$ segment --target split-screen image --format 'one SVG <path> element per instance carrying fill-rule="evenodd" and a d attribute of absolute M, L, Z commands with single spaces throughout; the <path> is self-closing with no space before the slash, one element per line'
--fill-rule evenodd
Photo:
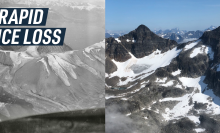
<path fill-rule="evenodd" d="M 161 1 L 139 0 L 135 1 L 131 0 L 0 0 L 0 108 L 0 133 L 220 133 L 220 127 L 220 53 L 220 2 L 216 0 L 209 1 L 201 0 L 190 1 L 190 0 L 181 1 L 167 0 Z M 7 45 L 1 43 L 14 38 L 6 37 L 15 33 L 4 33 L 4 29 L 38 29 L 65 28 L 65 36 L 62 45 L 48 45 L 41 43 L 37 45 L 27 45 L 23 43 L 16 45 Z M 45 25 L 21 25 L 3 24 L 7 21 L 15 22 L 25 18 L 25 14 L 18 12 L 18 9 L 48 9 L 48 12 Z M 12 15 L 5 19 L 10 13 L 4 13 L 8 8 L 16 10 Z M 35 36 L 43 36 L 54 35 L 54 33 L 40 33 Z M 32 14 L 26 11 L 26 17 Z M 30 38 L 35 41 L 40 38 Z"/>

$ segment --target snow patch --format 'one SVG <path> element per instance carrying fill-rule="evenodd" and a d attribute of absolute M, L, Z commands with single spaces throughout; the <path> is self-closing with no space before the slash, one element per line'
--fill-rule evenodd
<path fill-rule="evenodd" d="M 127 115 L 126 113 L 126 116 L 130 116 L 131 114 L 132 113 L 128 113 Z"/>
<path fill-rule="evenodd" d="M 128 60 L 124 62 L 118 62 L 114 60 L 112 60 L 117 67 L 118 68 L 117 71 L 113 72 L 114 73 L 109 74 L 110 78 L 117 76 L 120 78 L 125 77 L 127 77 L 128 78 L 124 81 L 120 81 L 118 84 L 118 86 L 125 85 L 129 82 L 131 82 L 138 79 L 142 79 L 145 78 L 153 73 L 157 68 L 162 67 L 169 65 L 173 58 L 174 58 L 180 54 L 181 50 L 177 50 L 177 48 L 173 48 L 173 49 L 168 51 L 164 53 L 160 53 L 162 52 L 159 50 L 154 51 L 153 53 L 148 56 L 146 56 L 142 58 L 138 58 L 134 57 L 131 53 L 129 54 L 133 57 Z M 134 73 L 130 67 L 133 65 L 144 65 L 149 66 L 149 68 L 141 72 L 142 75 L 140 76 L 140 73 Z M 136 79 L 133 78 L 137 76 L 138 76 L 140 77 L 136 78 Z"/>
<path fill-rule="evenodd" d="M 27 46 L 26 52 L 32 56 L 35 57 L 39 57 L 39 52 L 38 54 L 37 48 L 40 46 L 29 46 L 28 48 Z"/>
<path fill-rule="evenodd" d="M 199 116 L 187 116 L 188 118 L 196 124 L 200 124 Z"/>
<path fill-rule="evenodd" d="M 196 41 L 189 44 L 185 46 L 184 51 L 188 50 L 192 48 L 200 42 L 201 40 L 200 39 Z"/>
<path fill-rule="evenodd" d="M 178 69 L 177 71 L 170 73 L 174 76 L 176 76 L 180 74 L 181 72 L 182 71 Z"/>
<path fill-rule="evenodd" d="M 117 38 L 114 39 L 119 43 L 122 41 Z"/>
<path fill-rule="evenodd" d="M 204 128 L 197 128 L 195 129 L 194 129 L 197 133 L 202 132 L 206 131 L 205 130 Z"/>
<path fill-rule="evenodd" d="M 105 49 L 105 40 L 102 41 L 98 43 L 96 43 L 86 48 L 85 49 L 86 52 L 89 53 L 91 53 L 89 52 L 93 49 L 98 49 L 102 48 Z"/>
<path fill-rule="evenodd" d="M 69 79 L 68 81 L 68 76 L 66 74 L 63 70 L 62 68 L 56 60 L 54 56 L 53 55 L 49 55 L 47 56 L 48 58 L 48 62 L 52 69 L 55 71 L 56 75 L 58 75 L 64 83 L 66 86 L 70 86 Z"/>
<path fill-rule="evenodd" d="M 211 47 L 208 47 L 208 54 L 210 59 L 213 60 L 214 58 L 214 52 L 213 52 Z"/>
<path fill-rule="evenodd" d="M 204 53 L 208 54 L 208 47 L 207 47 L 203 45 L 202 46 L 194 49 L 190 55 L 190 58 L 194 58 L 195 57 L 199 54 L 203 54 Z"/>
<path fill-rule="evenodd" d="M 186 116 L 190 119 L 194 121 L 194 122 L 198 122 L 198 120 L 196 117 L 192 116 L 187 116 L 187 114 L 193 107 L 193 104 L 191 105 L 188 104 L 191 98 L 193 103 L 197 102 L 198 103 L 203 103 L 203 104 L 207 103 L 208 105 L 205 111 L 211 115 L 220 114 L 220 106 L 219 108 L 220 102 L 220 98 L 216 97 L 211 90 L 205 90 L 204 95 L 202 92 L 207 86 L 207 84 L 203 83 L 203 81 L 205 77 L 203 76 L 201 77 L 196 78 L 192 78 L 182 77 L 178 79 L 182 82 L 183 86 L 192 87 L 194 88 L 194 91 L 192 93 L 184 95 L 185 96 L 174 98 L 166 98 L 159 100 L 160 102 L 169 101 L 179 101 L 179 103 L 174 106 L 173 109 L 166 108 L 165 111 L 167 113 L 162 114 L 165 119 L 165 120 L 178 119 L 182 118 L 182 117 Z M 208 100 L 208 98 L 211 96 L 213 99 L 213 101 Z M 199 89 L 199 93 L 195 92 Z"/>
<path fill-rule="evenodd" d="M 173 85 L 173 81 L 175 80 L 172 80 L 170 81 L 165 84 L 161 84 L 161 86 L 168 87 Z"/>
<path fill-rule="evenodd" d="M 167 79 L 168 78 L 159 79 L 158 77 L 155 82 L 161 83 L 165 83 Z"/>
<path fill-rule="evenodd" d="M 73 79 L 77 79 L 77 77 L 76 73 L 72 70 L 76 68 L 75 66 L 69 63 L 58 56 L 56 55 L 54 55 L 54 56 L 56 60 L 60 65 L 63 69 L 64 67 L 64 71 L 65 69 L 67 73 L 68 72 Z"/>

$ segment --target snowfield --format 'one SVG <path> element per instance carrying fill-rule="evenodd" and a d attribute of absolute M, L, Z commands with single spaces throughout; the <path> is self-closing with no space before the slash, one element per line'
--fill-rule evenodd
<path fill-rule="evenodd" d="M 110 77 L 108 78 L 111 78 L 115 76 L 122 77 L 127 77 L 127 80 L 123 81 L 122 81 L 117 85 L 119 86 L 127 84 L 130 81 L 134 81 L 134 79 L 132 79 L 140 74 L 138 73 L 134 73 L 134 71 L 132 71 L 131 66 L 136 65 L 140 65 L 138 66 L 145 64 L 143 65 L 149 66 L 149 68 L 145 70 L 144 70 L 140 73 L 145 75 L 140 76 L 139 79 L 142 79 L 150 75 L 157 69 L 160 67 L 163 67 L 169 65 L 173 58 L 174 58 L 180 54 L 181 50 L 177 50 L 177 48 L 173 48 L 173 49 L 168 51 L 164 53 L 160 53 L 162 52 L 159 50 L 154 51 L 153 53 L 148 56 L 142 58 L 138 58 L 134 57 L 131 53 L 129 54 L 133 57 L 132 58 L 124 62 L 118 62 L 114 60 L 112 60 L 116 65 L 118 70 L 113 73 L 109 74 Z"/>
<path fill-rule="evenodd" d="M 207 86 L 203 81 L 205 77 L 203 75 L 202 77 L 194 78 L 180 77 L 179 79 L 185 87 L 194 87 L 194 89 L 193 93 L 187 94 L 181 97 L 175 98 L 167 98 L 159 100 L 160 102 L 169 101 L 178 101 L 180 102 L 176 105 L 175 105 L 173 109 L 166 108 L 165 112 L 167 113 L 162 114 L 165 119 L 166 120 L 179 119 L 185 116 L 189 117 L 192 120 L 196 123 L 198 121 L 197 117 L 189 115 L 188 112 L 193 108 L 193 104 L 191 105 L 189 105 L 190 100 L 191 98 L 193 103 L 198 102 L 196 103 L 201 103 L 205 104 L 206 103 L 208 104 L 206 113 L 208 113 L 212 115 L 220 114 L 220 98 L 214 95 L 212 91 L 213 90 L 205 90 L 206 89 Z M 208 99 L 211 95 L 212 99 L 213 97 L 213 101 L 208 100 Z M 199 110 L 199 112 L 202 112 L 204 110 Z M 202 93 L 203 89 L 204 90 L 206 92 Z M 198 90 L 199 92 L 197 93 L 196 91 Z"/>
<path fill-rule="evenodd" d="M 178 69 L 177 71 L 170 73 L 174 76 L 176 76 L 180 74 L 181 72 L 182 71 Z"/>
<path fill-rule="evenodd" d="M 201 40 L 198 40 L 185 46 L 184 51 L 188 50 L 192 48 L 198 44 Z"/>

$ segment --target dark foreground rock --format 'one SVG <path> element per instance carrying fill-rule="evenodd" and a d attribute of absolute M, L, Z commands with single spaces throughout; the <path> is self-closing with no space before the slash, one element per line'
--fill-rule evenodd
<path fill-rule="evenodd" d="M 105 110 L 103 109 L 92 109 L 88 110 L 83 110 L 67 112 L 57 113 L 33 116 L 17 119 L 6 121 L 1 122 L 0 125 L 0 133 L 104 133 L 105 131 Z"/>

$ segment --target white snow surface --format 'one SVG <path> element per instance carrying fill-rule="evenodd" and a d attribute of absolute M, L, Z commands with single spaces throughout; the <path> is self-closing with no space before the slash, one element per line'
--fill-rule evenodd
<path fill-rule="evenodd" d="M 132 40 L 126 39 L 127 42 L 130 42 Z"/>
<path fill-rule="evenodd" d="M 165 83 L 167 79 L 168 78 L 159 79 L 158 77 L 155 82 L 161 83 Z"/>
<path fill-rule="evenodd" d="M 120 42 L 122 41 L 117 38 L 114 39 L 119 43 Z"/>
<path fill-rule="evenodd" d="M 211 47 L 208 47 L 208 54 L 210 59 L 213 60 L 214 58 L 214 52 L 213 52 Z"/>
<path fill-rule="evenodd" d="M 107 95 L 106 94 L 105 99 L 117 98 L 121 98 L 122 96 L 122 98 L 127 95 L 130 94 L 131 94 L 135 93 L 139 91 L 146 86 L 144 85 L 146 84 L 142 84 L 140 87 L 140 88 L 134 90 L 127 93 L 123 93 L 118 95 Z M 125 100 L 124 98 L 123 100 Z M 135 84 L 136 86 L 136 83 Z M 127 98 L 126 99 L 127 101 Z"/>
<path fill-rule="evenodd" d="M 29 46 L 28 48 L 27 46 L 26 52 L 32 56 L 35 57 L 39 57 L 39 52 L 38 54 L 37 48 L 40 46 Z"/>
<path fill-rule="evenodd" d="M 182 71 L 178 69 L 177 71 L 170 73 L 174 76 L 179 75 L 181 72 Z"/>
<path fill-rule="evenodd" d="M 201 103 L 208 103 L 206 113 L 212 114 L 210 115 L 220 114 L 220 106 L 219 108 L 220 102 L 220 98 L 214 95 L 212 91 L 210 90 L 206 90 L 203 94 L 202 91 L 207 88 L 207 84 L 203 83 L 203 81 L 205 77 L 204 76 L 200 76 L 202 77 L 194 78 L 180 77 L 179 79 L 185 87 L 194 87 L 194 91 L 192 93 L 184 95 L 185 96 L 174 98 L 166 98 L 158 101 L 161 101 L 159 102 L 170 101 L 179 101 L 179 103 L 175 105 L 173 109 L 166 108 L 165 111 L 167 113 L 162 114 L 166 121 L 167 120 L 178 119 L 182 117 L 186 116 L 195 122 L 195 123 L 199 121 L 198 120 L 196 117 L 186 114 L 193 108 L 193 104 L 189 106 L 188 104 L 191 97 L 194 104 L 194 102 Z M 214 101 L 207 100 L 210 96 L 215 99 L 212 100 Z M 196 93 L 196 90 L 199 90 L 199 93 Z M 199 110 L 199 112 L 201 111 L 203 110 Z"/>
<path fill-rule="evenodd" d="M 117 67 L 117 71 L 113 72 L 114 73 L 109 74 L 110 78 L 115 77 L 113 76 L 123 77 L 127 77 L 127 80 L 123 81 L 121 81 L 117 84 L 120 85 L 118 86 L 127 84 L 130 81 L 134 81 L 134 79 L 132 79 L 140 74 L 136 74 L 129 68 L 133 65 L 142 65 L 144 64 L 151 67 L 147 68 L 149 69 L 144 70 L 140 73 L 144 74 L 138 78 L 141 79 L 142 79 L 148 76 L 154 72 L 157 68 L 162 67 L 169 65 L 173 58 L 174 58 L 180 54 L 181 50 L 177 50 L 177 48 L 173 48 L 173 49 L 168 51 L 164 53 L 160 53 L 162 52 L 159 50 L 154 51 L 153 53 L 148 56 L 146 56 L 142 58 L 138 58 L 134 57 L 131 53 L 129 54 L 133 57 L 132 58 L 124 62 L 118 62 L 114 60 L 112 60 L 115 64 Z"/>
<path fill-rule="evenodd" d="M 204 45 L 202 45 L 202 46 L 194 49 L 190 55 L 190 58 L 194 58 L 195 57 L 199 54 L 204 54 L 202 53 L 208 54 L 209 50 L 209 48 Z"/>
<path fill-rule="evenodd" d="M 195 129 L 194 129 L 197 133 L 202 132 L 204 132 L 206 130 L 202 128 L 197 128 Z"/>
<path fill-rule="evenodd" d="M 98 49 L 102 48 L 105 49 L 105 40 L 102 41 L 98 43 L 96 43 L 86 48 L 85 49 L 86 52 L 89 53 L 91 53 L 89 52 L 93 49 Z"/>
<path fill-rule="evenodd" d="M 52 55 L 47 55 L 48 59 L 48 62 L 52 69 L 55 71 L 56 75 L 58 75 L 64 83 L 66 86 L 70 86 L 70 84 L 68 78 L 68 77 L 65 72 L 59 64 L 60 62 L 59 63 L 57 62 L 55 57 Z"/>
<path fill-rule="evenodd" d="M 188 50 L 192 48 L 200 42 L 201 40 L 200 39 L 196 41 L 189 44 L 185 46 L 184 51 Z"/>
<path fill-rule="evenodd" d="M 196 124 L 200 124 L 199 116 L 195 116 L 191 115 L 193 116 L 187 116 L 188 118 Z"/>
<path fill-rule="evenodd" d="M 168 86 L 172 86 L 173 84 L 173 80 L 170 81 L 164 84 L 161 84 L 161 86 L 168 87 Z"/>

